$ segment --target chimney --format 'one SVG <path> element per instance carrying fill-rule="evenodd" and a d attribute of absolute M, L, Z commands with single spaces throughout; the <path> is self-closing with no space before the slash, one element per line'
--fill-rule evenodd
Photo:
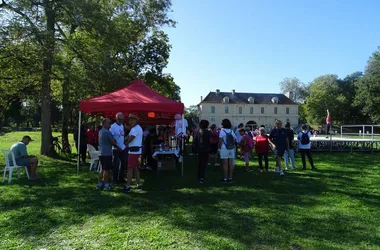
<path fill-rule="evenodd" d="M 294 101 L 294 95 L 292 91 L 289 91 L 288 93 L 287 91 L 285 95 L 290 99 L 293 101 Z"/>
<path fill-rule="evenodd" d="M 235 89 L 232 90 L 232 95 L 235 95 Z"/>
<path fill-rule="evenodd" d="M 216 89 L 216 95 L 219 95 L 220 93 L 220 89 Z"/>
<path fill-rule="evenodd" d="M 201 103 L 203 100 L 203 96 L 199 97 L 201 98 Z"/>

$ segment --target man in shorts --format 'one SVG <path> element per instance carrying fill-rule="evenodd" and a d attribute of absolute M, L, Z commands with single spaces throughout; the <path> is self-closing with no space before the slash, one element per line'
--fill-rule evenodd
<path fill-rule="evenodd" d="M 127 159 L 127 150 L 125 144 L 125 133 L 124 118 L 124 114 L 120 112 L 116 114 L 116 122 L 111 125 L 110 130 L 113 136 L 116 141 L 118 146 L 122 149 L 121 151 L 114 147 L 113 154 L 113 167 L 112 171 L 113 177 L 113 184 L 118 184 L 125 183 L 124 176 L 125 167 Z"/>
<path fill-rule="evenodd" d="M 284 173 L 281 166 L 282 158 L 284 155 L 285 151 L 289 151 L 289 140 L 287 135 L 288 135 L 287 131 L 285 129 L 280 126 L 282 126 L 282 122 L 278 120 L 277 119 L 275 123 L 275 127 L 271 132 L 270 137 L 269 137 L 275 146 L 276 154 L 276 163 L 275 172 L 279 172 L 281 176 L 285 174 Z"/>
<path fill-rule="evenodd" d="M 40 177 L 36 175 L 36 170 L 38 165 L 38 161 L 36 157 L 31 155 L 28 155 L 26 146 L 32 141 L 33 141 L 30 136 L 24 136 L 21 141 L 11 146 L 10 151 L 14 154 L 16 163 L 16 165 L 21 166 L 26 166 L 28 169 L 29 176 L 31 180 L 36 180 L 40 179 Z M 9 159 L 11 163 L 13 160 L 9 154 Z"/>
<path fill-rule="evenodd" d="M 104 187 L 105 190 L 113 190 L 109 183 L 109 178 L 110 170 L 112 170 L 113 164 L 112 159 L 112 155 L 113 151 L 112 146 L 114 146 L 117 150 L 122 151 L 122 150 L 117 144 L 117 143 L 109 129 L 111 125 L 111 121 L 107 118 L 103 122 L 103 126 L 99 133 L 99 159 L 102 165 L 102 170 L 99 175 L 98 180 L 97 188 L 99 189 Z"/>
<path fill-rule="evenodd" d="M 138 166 L 139 159 L 142 153 L 142 149 L 143 131 L 141 127 L 138 123 L 138 117 L 130 113 L 129 118 L 129 124 L 131 127 L 126 143 L 128 144 L 129 151 L 128 158 L 128 166 L 127 181 L 127 185 L 124 187 L 123 192 L 128 193 L 131 191 L 131 184 L 134 175 L 137 183 L 137 190 L 140 191 L 142 190 L 142 186 L 140 182 L 140 174 Z"/>

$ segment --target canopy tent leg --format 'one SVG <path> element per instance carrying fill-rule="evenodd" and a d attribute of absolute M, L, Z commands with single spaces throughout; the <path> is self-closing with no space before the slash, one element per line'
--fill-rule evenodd
<path fill-rule="evenodd" d="M 80 157 L 80 144 L 81 128 L 81 115 L 82 115 L 81 111 L 79 111 L 79 115 L 78 130 L 77 147 L 77 174 L 79 174 Z"/>
<path fill-rule="evenodd" d="M 183 137 L 181 141 L 182 151 L 182 160 L 181 165 L 182 163 L 181 170 L 181 176 L 183 176 L 184 170 L 184 155 L 185 137 L 184 137 L 186 133 L 185 128 L 184 118 L 184 114 L 182 114 L 182 127 Z"/>

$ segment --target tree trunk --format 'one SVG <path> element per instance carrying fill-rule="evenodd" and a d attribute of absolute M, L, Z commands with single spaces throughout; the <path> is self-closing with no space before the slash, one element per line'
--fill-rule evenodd
<path fill-rule="evenodd" d="M 70 106 L 69 99 L 70 79 L 69 73 L 70 71 L 70 64 L 69 62 L 66 68 L 65 68 L 63 85 L 62 88 L 62 137 L 62 141 L 64 148 L 69 141 L 68 134 L 68 124 L 70 117 Z"/>
<path fill-rule="evenodd" d="M 42 86 L 41 92 L 42 96 L 41 117 L 41 154 L 43 155 L 52 156 L 54 153 L 50 147 L 52 140 L 51 115 L 51 85 L 50 87 L 53 61 L 55 45 L 55 35 L 54 37 L 55 30 L 54 26 L 55 22 L 55 15 L 52 4 L 51 0 L 44 0 L 43 2 L 45 7 L 46 23 L 47 30 L 46 34 L 45 45 L 45 57 L 43 61 Z"/>

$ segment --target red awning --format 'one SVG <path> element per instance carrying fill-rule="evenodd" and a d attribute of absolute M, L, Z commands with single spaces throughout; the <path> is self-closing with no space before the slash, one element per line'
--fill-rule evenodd
<path fill-rule="evenodd" d="M 122 89 L 103 95 L 87 99 L 80 101 L 79 109 L 82 112 L 90 114 L 102 114 L 105 116 L 110 117 L 114 115 L 118 112 L 122 112 L 126 115 L 133 113 L 135 114 L 152 112 L 156 113 L 155 119 L 168 119 L 168 115 L 180 114 L 184 114 L 184 104 L 168 98 L 156 92 L 150 88 L 141 80 L 137 80 L 132 84 Z M 169 118 L 173 120 L 173 115 Z"/>

